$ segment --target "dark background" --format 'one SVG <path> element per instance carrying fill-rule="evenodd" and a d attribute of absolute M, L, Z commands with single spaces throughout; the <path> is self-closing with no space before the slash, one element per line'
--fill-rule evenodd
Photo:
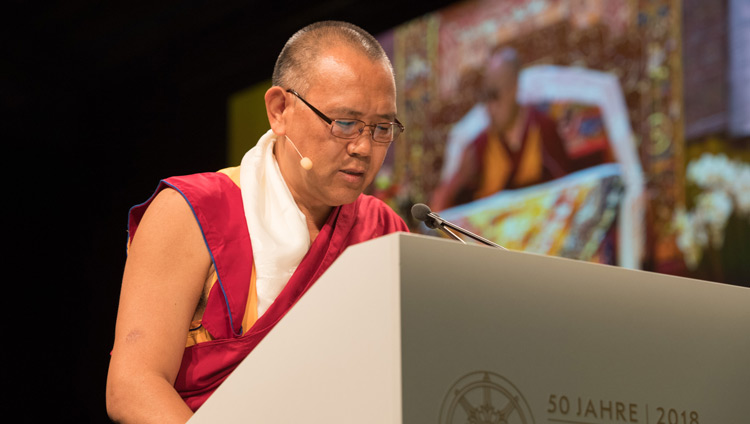
<path fill-rule="evenodd" d="M 233 93 L 270 78 L 275 58 L 288 37 L 304 25 L 322 19 L 348 20 L 376 34 L 452 2 L 448 1 L 384 1 L 368 3 L 346 0 L 318 1 L 185 1 L 124 2 L 73 0 L 42 3 L 17 1 L 6 2 L 2 22 L 2 64 L 0 71 L 5 188 L 4 216 L 12 254 L 3 262 L 10 271 L 6 284 L 4 379 L 12 397 L 4 401 L 7 416 L 15 422 L 108 422 L 105 410 L 105 384 L 125 253 L 128 208 L 147 199 L 161 177 L 214 170 L 226 167 L 227 99 Z"/>

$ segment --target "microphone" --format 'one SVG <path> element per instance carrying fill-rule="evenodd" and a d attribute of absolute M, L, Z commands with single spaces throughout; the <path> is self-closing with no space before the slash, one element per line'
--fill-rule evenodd
<path fill-rule="evenodd" d="M 307 157 L 303 157 L 292 140 L 287 136 L 285 134 L 285 138 L 290 142 L 293 147 L 297 152 L 301 159 L 300 162 L 300 166 L 307 171 L 309 171 L 313 166 L 313 164 L 311 160 Z"/>
<path fill-rule="evenodd" d="M 419 221 L 423 221 L 428 228 L 435 229 L 440 229 L 452 238 L 466 244 L 463 240 L 453 233 L 450 229 L 457 231 L 485 245 L 502 249 L 507 251 L 507 249 L 491 241 L 460 227 L 442 218 L 436 213 L 432 212 L 428 206 L 422 203 L 417 203 L 412 206 L 411 211 L 413 217 Z"/>

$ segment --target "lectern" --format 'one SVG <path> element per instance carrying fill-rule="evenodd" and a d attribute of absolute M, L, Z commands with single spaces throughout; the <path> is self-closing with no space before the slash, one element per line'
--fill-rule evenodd
<path fill-rule="evenodd" d="M 748 422 L 750 415 L 750 289 L 529 253 L 506 251 L 426 236 L 398 233 L 350 247 L 343 254 L 196 413 L 190 423 L 598 423 L 695 424 Z"/>

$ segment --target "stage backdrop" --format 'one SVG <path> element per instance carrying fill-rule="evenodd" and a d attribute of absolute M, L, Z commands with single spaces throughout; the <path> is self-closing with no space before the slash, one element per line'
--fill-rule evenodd
<path fill-rule="evenodd" d="M 478 0 L 459 2 L 376 35 L 389 53 L 397 74 L 399 117 L 407 131 L 391 147 L 382 170 L 368 192 L 383 199 L 405 218 L 414 232 L 431 232 L 412 219 L 409 210 L 416 201 L 432 204 L 436 191 L 454 175 L 465 150 L 486 127 L 488 118 L 482 103 L 482 73 L 491 50 L 512 47 L 523 62 L 516 101 L 535 108 L 553 120 L 566 152 L 582 165 L 562 178 L 517 190 L 503 190 L 478 198 L 465 198 L 441 211 L 442 215 L 509 248 L 743 285 L 750 284 L 750 230 L 750 131 L 748 121 L 750 52 L 742 47 L 750 37 L 750 6 L 739 0 L 704 2 L 693 0 Z M 263 94 L 271 82 L 263 81 L 234 96 L 228 102 L 230 120 L 229 165 L 239 164 L 242 156 L 269 127 L 263 109 Z"/>

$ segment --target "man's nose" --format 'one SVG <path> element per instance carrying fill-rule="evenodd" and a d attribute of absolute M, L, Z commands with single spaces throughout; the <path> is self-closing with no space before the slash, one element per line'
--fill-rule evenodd
<path fill-rule="evenodd" d="M 366 125 L 360 132 L 359 136 L 351 140 L 347 147 L 349 155 L 364 156 L 369 156 L 372 150 L 373 136 L 373 130 L 374 126 Z M 366 129 L 369 134 L 365 134 Z"/>

